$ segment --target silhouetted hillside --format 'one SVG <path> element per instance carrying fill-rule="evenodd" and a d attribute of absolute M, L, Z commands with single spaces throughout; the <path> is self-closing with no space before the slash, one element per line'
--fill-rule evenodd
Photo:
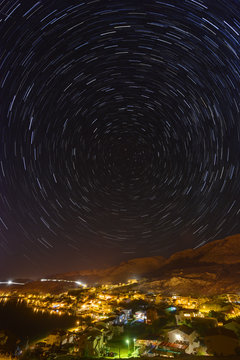
<path fill-rule="evenodd" d="M 145 277 L 149 280 L 140 282 L 137 287 L 146 291 L 153 290 L 165 294 L 173 294 L 171 293 L 199 295 L 206 294 L 210 295 L 229 292 L 239 292 L 240 286 L 240 233 L 223 239 L 214 241 L 196 249 L 189 249 L 175 253 L 167 259 L 160 256 L 133 259 L 122 263 L 119 265 L 103 269 L 81 271 L 55 275 L 54 278 L 86 282 L 87 284 L 100 283 L 98 284 L 124 282 L 132 278 L 140 279 Z M 75 286 L 75 284 L 63 283 L 47 283 L 31 282 L 22 287 L 22 290 L 31 291 L 35 288 L 41 291 L 58 292 L 63 291 Z"/>

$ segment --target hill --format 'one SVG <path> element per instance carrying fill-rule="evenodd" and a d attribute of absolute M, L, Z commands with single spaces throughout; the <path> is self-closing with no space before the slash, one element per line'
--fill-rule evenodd
<path fill-rule="evenodd" d="M 81 281 L 89 284 L 100 283 L 98 284 L 125 282 L 131 278 L 141 279 L 144 278 L 148 281 L 141 281 L 136 287 L 144 291 L 155 291 L 166 295 L 170 295 L 174 293 L 185 295 L 211 295 L 224 293 L 239 292 L 240 288 L 240 233 L 223 239 L 214 241 L 196 249 L 189 249 L 175 253 L 167 259 L 160 256 L 149 257 L 133 259 L 122 263 L 118 265 L 103 269 L 81 271 L 55 275 L 48 278 L 63 279 L 74 281 Z M 20 288 L 24 291 L 34 291 L 34 289 L 44 292 L 56 292 L 63 291 L 75 286 L 75 284 L 54 283 L 48 282 L 43 283 L 37 282 L 31 282 Z"/>
<path fill-rule="evenodd" d="M 164 263 L 162 267 L 153 273 L 147 275 L 153 280 L 147 284 L 148 289 L 157 289 L 162 293 L 169 294 L 173 293 L 187 295 L 200 295 L 204 294 L 208 295 L 212 295 L 224 293 L 239 292 L 240 272 L 240 234 L 232 236 L 223 239 L 214 241 L 196 249 L 189 249 L 174 254 Z M 144 290 L 144 284 L 140 287 Z"/>
<path fill-rule="evenodd" d="M 103 269 L 91 270 L 61 274 L 56 275 L 56 279 L 82 280 L 88 283 L 113 283 L 124 282 L 132 278 L 139 278 L 143 277 L 148 274 L 156 271 L 161 268 L 166 261 L 166 259 L 161 256 L 156 256 L 152 257 L 149 257 L 132 259 L 125 262 L 123 262 L 118 265 Z"/>
<path fill-rule="evenodd" d="M 206 291 L 210 294 L 213 293 L 239 291 L 240 269 L 240 233 L 226 238 L 214 241 L 196 249 L 189 249 L 178 252 L 166 259 L 160 256 L 133 259 L 116 266 L 100 270 L 96 270 L 83 272 L 59 275 L 58 278 L 67 278 L 75 280 L 82 279 L 88 283 L 96 282 L 101 283 L 112 282 L 110 283 L 123 282 L 132 277 L 139 279 L 143 277 L 148 279 L 148 281 L 138 286 L 145 289 L 152 289 L 158 287 L 159 292 L 170 293 L 177 292 L 186 294 L 187 293 L 197 294 Z"/>

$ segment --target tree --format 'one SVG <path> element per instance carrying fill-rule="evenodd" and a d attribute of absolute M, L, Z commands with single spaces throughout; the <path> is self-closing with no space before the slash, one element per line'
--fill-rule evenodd
<path fill-rule="evenodd" d="M 148 302 L 142 299 L 137 299 L 130 301 L 126 303 L 127 302 L 121 302 L 119 305 L 122 307 L 120 308 L 132 309 L 133 313 L 140 310 L 145 309 L 147 308 L 148 304 Z"/>
<path fill-rule="evenodd" d="M 92 318 L 90 316 L 86 316 L 84 319 L 87 326 L 88 327 L 92 325 Z"/>
<path fill-rule="evenodd" d="M 22 355 L 20 358 L 20 360 L 40 360 L 40 355 L 37 354 L 32 352 L 31 350 L 26 350 Z"/>
<path fill-rule="evenodd" d="M 222 313 L 222 312 L 211 310 L 210 312 L 209 310 L 208 316 L 217 319 L 217 321 L 222 322 L 226 321 L 225 320 L 225 314 Z"/>

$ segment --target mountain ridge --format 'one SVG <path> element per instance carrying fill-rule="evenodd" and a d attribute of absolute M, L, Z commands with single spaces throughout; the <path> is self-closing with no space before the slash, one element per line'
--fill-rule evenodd
<path fill-rule="evenodd" d="M 100 279 L 106 277 L 112 277 L 112 281 L 114 281 L 114 277 L 135 275 L 136 277 L 140 275 L 150 275 L 150 277 L 154 277 L 154 272 L 156 276 L 156 271 L 174 267 L 179 268 L 179 266 L 188 267 L 191 265 L 196 266 L 196 260 L 199 267 L 213 265 L 229 265 L 240 264 L 240 233 L 217 240 L 205 244 L 199 248 L 182 250 L 173 254 L 168 258 L 165 258 L 161 256 L 146 257 L 140 258 L 135 258 L 122 262 L 118 265 L 117 265 L 102 269 L 81 271 L 62 274 L 58 274 L 56 278 L 60 278 L 63 276 L 69 278 L 72 276 L 72 280 L 77 280 L 77 277 L 81 276 L 88 277 L 88 276 L 92 277 L 96 276 Z M 127 279 L 121 278 L 122 281 Z"/>
<path fill-rule="evenodd" d="M 70 272 L 49 277 L 53 279 L 63 279 L 72 281 L 72 283 L 50 282 L 42 283 L 40 281 L 28 283 L 20 289 L 27 291 L 35 289 L 44 292 L 59 292 L 74 286 L 74 281 L 81 281 L 90 285 L 125 282 L 132 278 L 139 280 L 146 278 L 133 286 L 142 291 L 155 291 L 166 295 L 170 295 L 174 293 L 182 295 L 193 295 L 200 296 L 203 294 L 208 295 L 212 295 L 230 292 L 240 292 L 240 234 L 236 234 L 222 239 L 212 241 L 194 249 L 188 249 L 177 252 L 168 258 L 157 256 L 138 258 L 128 260 L 117 265 L 102 269 L 98 269 Z"/>

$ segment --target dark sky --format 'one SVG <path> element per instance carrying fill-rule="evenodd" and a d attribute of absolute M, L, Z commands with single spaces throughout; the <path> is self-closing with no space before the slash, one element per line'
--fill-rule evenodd
<path fill-rule="evenodd" d="M 34 1 L 4 0 L 0 2 L 0 265 L 0 277 L 15 276 L 29 276 L 111 265 L 122 260 L 141 256 L 168 255 L 181 249 L 199 246 L 214 239 L 240 232 L 240 46 L 240 1 L 228 0 L 109 0 L 77 1 L 51 0 Z"/>

